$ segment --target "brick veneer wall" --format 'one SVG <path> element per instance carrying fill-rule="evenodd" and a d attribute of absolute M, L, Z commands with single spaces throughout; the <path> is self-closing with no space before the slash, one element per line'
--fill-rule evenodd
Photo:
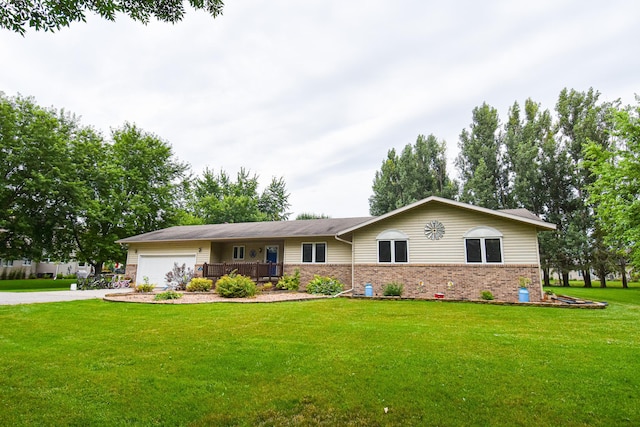
<path fill-rule="evenodd" d="M 314 275 L 329 276 L 339 280 L 345 285 L 345 289 L 351 289 L 351 277 L 352 269 L 351 264 L 319 264 L 305 263 L 303 264 L 284 264 L 284 270 L 285 274 L 292 275 L 295 273 L 296 268 L 300 270 L 300 290 L 305 290 L 308 283 L 313 279 Z"/>
<path fill-rule="evenodd" d="M 131 278 L 134 283 L 137 283 L 137 278 L 136 280 L 137 272 L 137 264 L 127 264 L 125 268 L 125 275 Z"/>
<path fill-rule="evenodd" d="M 542 301 L 542 290 L 540 280 L 539 267 L 535 265 L 494 265 L 444 264 L 440 265 L 428 264 L 385 265 L 379 264 L 360 264 L 355 266 L 355 277 L 354 294 L 364 294 L 366 284 L 371 282 L 375 296 L 382 296 L 384 285 L 390 282 L 404 283 L 404 292 L 402 296 L 420 298 L 433 298 L 435 293 L 444 293 L 445 299 L 456 300 L 475 300 L 480 299 L 480 292 L 489 289 L 497 300 L 518 302 L 519 282 L 519 277 L 527 277 L 531 279 L 529 287 L 529 301 L 534 302 Z"/>

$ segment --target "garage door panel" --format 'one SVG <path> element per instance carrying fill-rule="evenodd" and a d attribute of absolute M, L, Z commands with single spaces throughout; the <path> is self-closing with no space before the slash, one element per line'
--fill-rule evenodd
<path fill-rule="evenodd" d="M 137 276 L 136 279 L 137 283 L 143 283 L 144 277 L 149 277 L 149 283 L 155 284 L 158 286 L 165 286 L 166 284 L 165 277 L 168 272 L 173 270 L 174 263 L 178 263 L 179 267 L 186 263 L 187 268 L 195 269 L 196 255 L 164 255 L 160 256 L 144 255 L 139 255 Z"/>

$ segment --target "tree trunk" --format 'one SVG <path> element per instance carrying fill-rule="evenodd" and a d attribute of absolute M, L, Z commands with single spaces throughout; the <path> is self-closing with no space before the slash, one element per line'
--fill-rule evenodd
<path fill-rule="evenodd" d="M 549 268 L 544 268 L 543 271 L 543 278 L 544 286 L 550 286 L 550 279 Z"/>
<path fill-rule="evenodd" d="M 605 288 L 607 287 L 606 282 L 606 272 L 602 270 L 597 274 L 599 274 L 600 288 Z"/>
<path fill-rule="evenodd" d="M 603 268 L 599 272 L 600 288 L 605 288 L 607 287 L 606 282 L 606 273 Z"/>
<path fill-rule="evenodd" d="M 569 272 L 562 271 L 562 286 L 564 287 L 568 287 L 570 286 L 569 279 Z"/>
<path fill-rule="evenodd" d="M 98 275 L 102 274 L 102 265 L 105 263 L 102 261 L 98 261 L 96 262 L 91 264 L 94 270 L 94 275 L 96 276 L 100 276 Z"/>
<path fill-rule="evenodd" d="M 627 276 L 626 271 L 626 263 L 624 259 L 621 259 L 620 264 L 621 270 L 622 284 L 622 288 L 628 288 Z"/>
<path fill-rule="evenodd" d="M 582 276 L 583 274 L 584 283 L 584 287 L 587 288 L 591 288 L 592 286 L 591 276 L 589 271 L 581 270 Z"/>

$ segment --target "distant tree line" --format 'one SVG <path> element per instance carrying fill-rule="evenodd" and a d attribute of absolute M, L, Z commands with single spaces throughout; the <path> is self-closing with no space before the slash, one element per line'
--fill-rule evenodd
<path fill-rule="evenodd" d="M 600 93 L 591 89 L 585 92 L 564 89 L 560 93 L 553 113 L 528 98 L 522 106 L 516 102 L 510 107 L 506 121 L 501 121 L 497 110 L 486 103 L 473 109 L 471 124 L 461 132 L 458 143 L 459 153 L 455 161 L 458 179 L 452 179 L 446 170 L 445 143 L 432 136 L 419 135 L 414 145 L 408 144 L 399 156 L 392 148 L 373 179 L 373 194 L 369 199 L 371 215 L 378 215 L 432 195 L 442 196 L 493 209 L 525 208 L 547 221 L 557 225 L 557 230 L 540 233 L 540 253 L 545 280 L 548 284 L 551 269 L 559 272 L 566 287 L 570 271 L 581 271 L 587 287 L 591 287 L 591 270 L 599 278 L 601 287 L 606 286 L 606 276 L 615 271 L 621 272 L 625 288 L 628 263 L 640 270 L 640 174 L 640 107 L 621 106 L 619 102 L 600 102 Z"/>
<path fill-rule="evenodd" d="M 258 191 L 258 176 L 242 169 L 234 181 L 223 171 L 216 173 L 208 168 L 199 176 L 194 176 L 187 164 L 179 161 L 166 141 L 129 123 L 113 130 L 107 139 L 93 128 L 81 125 L 77 117 L 64 111 L 38 106 L 33 99 L 24 97 L 7 97 L 0 93 L 0 259 L 38 259 L 49 258 L 62 261 L 72 258 L 89 263 L 99 272 L 103 263 L 109 261 L 124 262 L 125 252 L 115 241 L 126 237 L 175 225 L 252 221 L 272 221 L 288 219 L 289 197 L 283 178 L 273 178 L 262 192 Z"/>

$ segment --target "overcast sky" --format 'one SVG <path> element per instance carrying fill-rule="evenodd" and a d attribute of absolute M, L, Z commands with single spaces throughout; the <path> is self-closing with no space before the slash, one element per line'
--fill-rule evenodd
<path fill-rule="evenodd" d="M 486 102 L 499 110 L 503 121 L 511 104 L 531 98 L 552 110 L 563 87 L 584 91 L 592 87 L 601 92 L 601 101 L 621 98 L 624 104 L 634 103 L 634 94 L 640 92 L 640 2 L 572 0 L 503 1 L 361 0 L 226 0 L 223 15 L 215 19 L 201 11 L 190 11 L 184 20 L 174 25 L 154 22 L 146 26 L 121 16 L 115 23 L 93 17 L 55 33 L 28 31 L 25 37 L 0 29 L 0 90 L 9 96 L 33 96 L 38 104 L 68 110 L 106 135 L 127 120 L 171 143 L 177 157 L 199 174 L 205 166 L 235 174 L 242 166 L 259 175 L 263 186 L 274 176 L 285 178 L 290 195 L 292 219 L 301 212 L 325 213 L 333 217 L 367 216 L 372 181 L 389 149 L 414 143 L 418 134 L 432 134 L 447 141 L 450 164 L 456 158 L 459 132 L 470 125 L 472 109 Z"/>

